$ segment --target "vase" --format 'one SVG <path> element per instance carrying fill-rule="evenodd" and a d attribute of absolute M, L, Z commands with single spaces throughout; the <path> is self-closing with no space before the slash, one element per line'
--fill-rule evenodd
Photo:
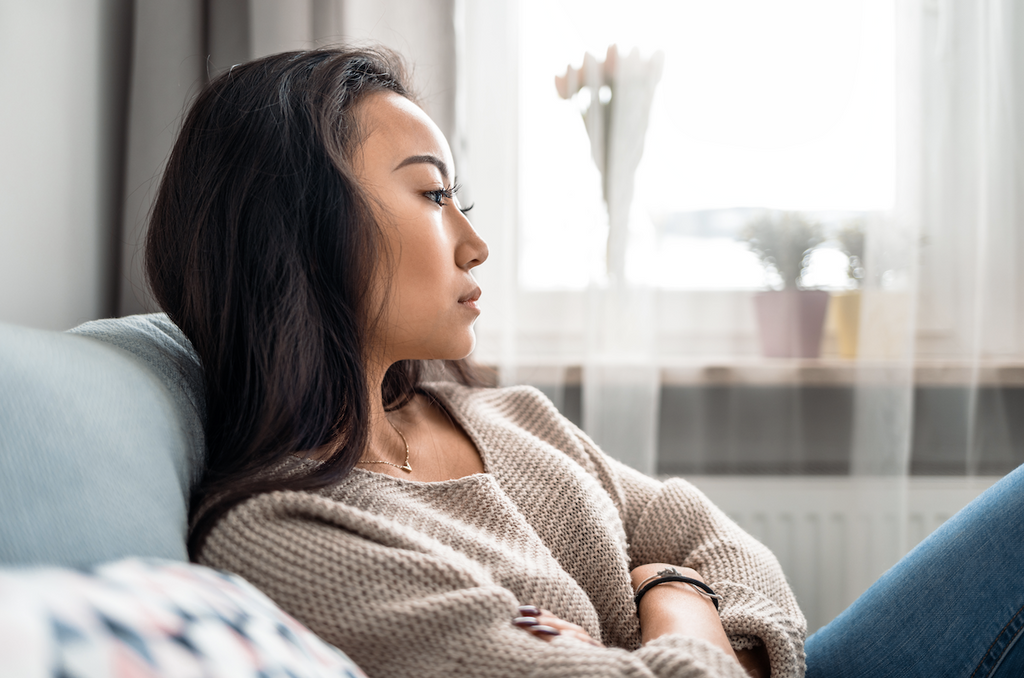
<path fill-rule="evenodd" d="M 822 290 L 783 290 L 757 293 L 754 297 L 755 310 L 760 334 L 762 353 L 765 357 L 796 358 L 817 358 L 820 354 L 822 334 L 829 301 L 829 293 Z"/>

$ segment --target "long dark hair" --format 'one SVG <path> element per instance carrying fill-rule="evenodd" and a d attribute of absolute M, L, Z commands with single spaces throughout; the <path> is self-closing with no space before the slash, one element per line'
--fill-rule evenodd
<path fill-rule="evenodd" d="M 367 329 L 380 310 L 369 307 L 375 273 L 390 261 L 368 199 L 355 180 L 349 160 L 361 137 L 352 111 L 356 103 L 370 93 L 388 91 L 411 98 L 400 58 L 384 49 L 322 50 L 277 54 L 236 66 L 210 82 L 193 103 L 167 164 L 149 226 L 145 255 L 147 278 L 158 303 L 192 341 L 205 371 L 208 454 L 202 479 L 191 500 L 189 551 L 193 559 L 214 522 L 234 504 L 255 494 L 280 489 L 311 489 L 333 483 L 352 471 L 368 440 L 368 381 L 364 366 Z M 410 400 L 426 366 L 419 361 L 404 361 L 389 368 L 383 384 L 384 405 L 393 411 Z M 266 472 L 293 453 L 320 448 L 331 443 L 335 454 L 304 476 L 274 477 Z M 470 364 L 457 360 L 446 365 L 456 380 L 469 384 L 481 383 Z"/>

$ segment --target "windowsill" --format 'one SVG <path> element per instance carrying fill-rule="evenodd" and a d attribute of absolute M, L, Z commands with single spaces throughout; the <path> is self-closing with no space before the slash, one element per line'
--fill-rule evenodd
<path fill-rule="evenodd" d="M 959 385 L 974 383 L 1024 386 L 1024 355 L 992 358 L 975 365 L 971 359 L 954 356 L 969 356 L 974 341 L 951 322 L 928 322 L 922 317 L 913 328 L 898 302 L 893 312 L 872 326 L 886 329 L 884 336 L 874 337 L 872 349 L 883 359 L 854 361 L 841 359 L 836 317 L 827 318 L 821 342 L 821 360 L 762 359 L 751 291 L 691 291 L 654 290 L 652 299 L 637 304 L 644 311 L 618 321 L 630 330 L 628 340 L 616 339 L 627 353 L 629 346 L 647 346 L 642 352 L 664 368 L 666 383 L 691 384 L 834 384 L 838 386 L 862 383 L 867 379 L 904 382 L 910 378 L 900 360 L 892 358 L 910 351 L 914 354 L 914 382 L 923 385 Z M 506 359 L 517 365 L 544 366 L 565 372 L 566 366 L 581 365 L 595 346 L 594 337 L 605 331 L 595 319 L 586 291 L 519 291 L 513 301 L 502 300 L 512 310 L 497 314 L 485 311 L 476 326 L 478 345 L 477 359 L 485 363 L 499 363 Z M 555 383 L 562 383 L 561 372 L 557 372 Z"/>
<path fill-rule="evenodd" d="M 877 385 L 911 383 L 917 386 L 967 386 L 971 385 L 1017 387 L 1024 387 L 1024 361 L 1017 359 L 1003 361 L 991 360 L 980 362 L 959 360 L 915 359 L 912 364 L 899 361 L 875 361 L 834 358 L 800 359 L 760 358 L 736 359 L 731 358 L 724 360 L 702 360 L 687 364 L 679 364 L 662 368 L 662 383 L 668 385 L 773 385 L 850 386 L 865 384 Z"/>
<path fill-rule="evenodd" d="M 915 386 L 936 387 L 965 387 L 970 386 L 1024 388 L 1024 359 L 988 359 L 977 362 L 960 359 L 916 359 L 912 367 L 900 361 L 880 361 L 854 360 L 831 357 L 812 359 L 721 357 L 700 357 L 689 360 L 675 360 L 661 368 L 661 383 L 665 386 L 711 387 L 716 386 L 821 386 L 850 387 L 858 385 L 897 385 L 912 382 Z M 577 385 L 582 384 L 582 368 L 578 366 L 548 366 L 520 366 L 519 371 L 531 383 Z"/>

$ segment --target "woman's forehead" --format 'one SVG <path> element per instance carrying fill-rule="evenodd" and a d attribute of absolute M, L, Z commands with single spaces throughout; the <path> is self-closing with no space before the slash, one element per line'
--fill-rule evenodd
<path fill-rule="evenodd" d="M 364 134 L 357 162 L 369 171 L 393 172 L 408 158 L 416 156 L 437 156 L 448 168 L 452 168 L 452 158 L 448 144 L 440 130 L 421 108 L 407 98 L 392 92 L 383 92 L 370 95 L 360 104 L 355 112 Z"/>

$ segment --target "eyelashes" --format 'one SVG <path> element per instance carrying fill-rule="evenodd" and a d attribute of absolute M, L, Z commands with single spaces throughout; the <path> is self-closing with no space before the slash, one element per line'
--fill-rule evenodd
<path fill-rule="evenodd" d="M 447 205 L 446 200 L 452 200 L 460 187 L 457 183 L 449 187 L 428 191 L 425 195 L 439 206 L 443 207 Z"/>
<path fill-rule="evenodd" d="M 424 195 L 439 206 L 444 207 L 449 203 L 445 202 L 452 200 L 461 188 L 461 185 L 456 182 L 451 186 L 429 191 Z M 462 214 L 466 214 L 472 209 L 474 205 L 470 205 L 467 207 L 459 209 Z"/>

